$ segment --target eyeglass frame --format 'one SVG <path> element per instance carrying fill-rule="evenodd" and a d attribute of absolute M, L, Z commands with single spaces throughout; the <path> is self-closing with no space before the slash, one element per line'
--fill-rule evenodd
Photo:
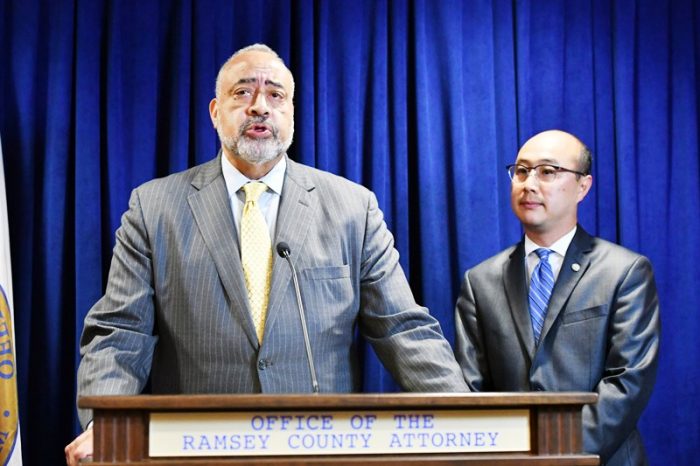
<path fill-rule="evenodd" d="M 525 165 L 516 163 L 507 165 L 506 168 L 508 174 L 511 181 L 522 183 L 526 181 L 529 177 L 531 172 L 534 171 L 536 179 L 541 182 L 549 182 L 554 181 L 559 173 L 562 172 L 574 173 L 579 177 L 587 176 L 588 174 L 556 165 L 547 163 L 545 164 L 539 164 L 532 167 L 525 166 Z M 555 175 L 553 179 L 549 181 L 543 180 L 539 177 L 538 169 L 541 167 L 549 167 L 555 170 Z M 514 169 L 519 166 L 527 170 L 527 176 L 523 180 L 519 180 L 516 178 Z M 514 172 L 511 174 L 511 169 Z"/>

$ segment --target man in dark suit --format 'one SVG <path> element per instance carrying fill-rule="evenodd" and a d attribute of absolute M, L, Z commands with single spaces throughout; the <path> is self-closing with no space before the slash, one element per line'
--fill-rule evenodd
<path fill-rule="evenodd" d="M 457 357 L 468 385 L 475 391 L 592 391 L 600 395 L 596 406 L 586 406 L 583 412 L 584 450 L 600 455 L 602 463 L 612 465 L 637 465 L 646 463 L 645 453 L 636 424 L 650 397 L 656 374 L 660 331 L 658 299 L 651 265 L 646 258 L 622 247 L 589 235 L 577 223 L 577 208 L 591 187 L 591 153 L 582 142 L 570 134 L 554 130 L 534 135 L 520 150 L 514 165 L 507 167 L 512 180 L 511 207 L 526 231 L 523 240 L 466 272 L 456 308 Z"/>
<path fill-rule="evenodd" d="M 139 394 L 148 381 L 154 393 L 179 393 L 312 392 L 311 376 L 290 266 L 275 253 L 275 246 L 286 242 L 297 267 L 320 392 L 352 392 L 361 389 L 361 368 L 353 340 L 356 326 L 372 345 L 382 362 L 406 391 L 468 391 L 457 363 L 438 323 L 412 296 L 375 196 L 366 188 L 334 175 L 293 162 L 285 156 L 293 135 L 293 77 L 280 58 L 268 47 L 257 44 L 238 51 L 223 66 L 216 80 L 216 97 L 210 103 L 210 116 L 223 146 L 216 159 L 186 171 L 135 188 L 119 229 L 105 295 L 88 313 L 81 342 L 82 359 L 78 373 L 78 395 Z M 92 452 L 92 436 L 90 428 L 65 449 L 68 462 L 73 463 Z M 82 425 L 89 424 L 92 414 L 84 410 L 80 412 Z"/>

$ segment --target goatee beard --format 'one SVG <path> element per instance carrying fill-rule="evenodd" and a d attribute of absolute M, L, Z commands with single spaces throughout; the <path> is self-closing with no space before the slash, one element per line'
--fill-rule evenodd
<path fill-rule="evenodd" d="M 259 117 L 253 117 L 246 119 L 241 126 L 237 136 L 227 136 L 223 135 L 221 129 L 222 124 L 217 124 L 217 132 L 222 145 L 224 147 L 235 156 L 239 157 L 245 161 L 252 164 L 263 164 L 271 161 L 287 151 L 291 144 L 294 130 L 292 125 L 290 135 L 287 141 L 281 141 L 279 137 L 279 131 L 276 126 Z M 273 135 L 269 138 L 259 139 L 250 138 L 245 133 L 248 128 L 253 125 L 264 123 Z"/>

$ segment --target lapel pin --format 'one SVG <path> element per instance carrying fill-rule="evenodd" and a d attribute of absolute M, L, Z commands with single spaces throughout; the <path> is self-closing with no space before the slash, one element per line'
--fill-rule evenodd
<path fill-rule="evenodd" d="M 571 268 L 574 272 L 578 272 L 580 269 L 581 268 L 579 264 L 577 263 L 575 263 L 571 265 Z"/>

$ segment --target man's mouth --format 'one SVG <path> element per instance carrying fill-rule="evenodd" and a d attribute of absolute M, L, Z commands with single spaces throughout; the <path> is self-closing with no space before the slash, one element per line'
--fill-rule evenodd
<path fill-rule="evenodd" d="M 519 202 L 519 203 L 523 208 L 528 209 L 533 209 L 542 206 L 542 202 L 540 201 L 533 200 L 529 199 L 524 199 Z"/>
<path fill-rule="evenodd" d="M 244 133 L 247 136 L 251 138 L 263 138 L 272 137 L 273 133 L 270 127 L 263 123 L 254 123 L 246 126 Z"/>

